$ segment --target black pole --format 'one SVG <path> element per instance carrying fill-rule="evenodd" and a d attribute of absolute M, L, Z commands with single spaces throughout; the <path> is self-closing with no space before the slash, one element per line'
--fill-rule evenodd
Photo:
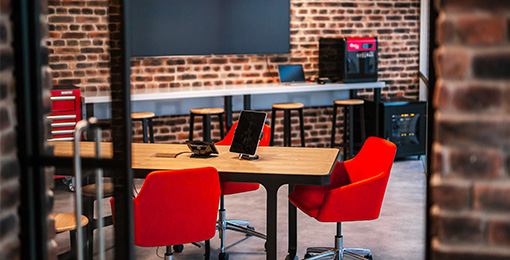
<path fill-rule="evenodd" d="M 119 1 L 109 1 L 110 14 L 109 21 L 111 28 L 117 28 L 117 31 L 113 30 L 110 31 L 111 69 L 111 86 L 112 132 L 114 160 L 118 166 L 113 172 L 115 206 L 114 210 L 115 226 L 115 259 L 121 259 L 125 260 L 134 259 L 134 230 L 133 205 L 131 188 L 133 184 L 133 175 L 131 167 L 131 119 L 130 115 L 131 111 L 130 100 L 130 39 L 129 0 L 123 0 Z"/>
<path fill-rule="evenodd" d="M 40 3 L 36 1 L 20 0 L 11 2 L 12 6 L 11 20 L 13 21 L 14 74 L 16 87 L 17 124 L 16 128 L 20 178 L 20 204 L 19 208 L 20 220 L 21 259 L 48 259 L 47 229 L 48 205 L 44 172 L 38 163 L 43 151 L 44 136 L 42 101 L 42 85 L 43 79 L 41 71 L 44 62 L 47 65 L 47 54 L 42 53 L 40 27 Z M 42 59 L 44 54 L 46 59 Z"/>
<path fill-rule="evenodd" d="M 438 11 L 435 7 L 435 0 L 430 0 L 429 7 L 429 42 L 428 47 L 429 71 L 428 75 L 429 77 L 428 87 L 427 117 L 427 133 L 426 138 L 427 144 L 426 151 L 426 207 L 425 212 L 426 226 L 425 224 L 426 232 L 425 259 L 431 259 L 431 243 L 432 235 L 431 228 L 430 209 L 432 205 L 431 196 L 431 192 L 429 184 L 432 171 L 431 169 L 432 163 L 432 149 L 434 137 L 433 134 L 435 130 L 435 124 L 434 120 L 435 110 L 432 102 L 435 90 L 436 78 L 434 63 L 434 52 L 437 47 L 436 36 L 436 22 L 438 15 Z"/>

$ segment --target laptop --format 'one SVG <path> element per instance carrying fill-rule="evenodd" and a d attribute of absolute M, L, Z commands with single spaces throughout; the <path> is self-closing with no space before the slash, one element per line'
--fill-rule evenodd
<path fill-rule="evenodd" d="M 244 110 L 245 111 L 241 111 L 239 119 L 230 148 L 230 152 L 240 153 L 240 159 L 257 159 L 258 157 L 256 153 L 266 119 L 267 115 L 265 112 L 261 112 Z"/>
<path fill-rule="evenodd" d="M 312 85 L 316 83 L 314 83 L 306 82 L 302 65 L 278 65 L 278 68 L 280 83 L 286 85 Z"/>

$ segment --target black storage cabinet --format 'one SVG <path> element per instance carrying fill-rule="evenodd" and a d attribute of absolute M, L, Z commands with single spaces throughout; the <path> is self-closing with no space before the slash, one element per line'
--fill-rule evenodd
<path fill-rule="evenodd" d="M 426 102 L 411 100 L 403 98 L 391 98 L 387 99 L 383 99 L 379 107 L 380 116 L 379 133 L 380 137 L 391 141 L 396 144 L 397 148 L 396 158 L 401 158 L 411 156 L 419 156 L 425 154 L 426 134 Z M 367 130 L 367 136 L 371 136 L 375 135 L 375 117 L 373 114 L 375 103 L 372 101 L 365 101 L 365 115 Z"/>

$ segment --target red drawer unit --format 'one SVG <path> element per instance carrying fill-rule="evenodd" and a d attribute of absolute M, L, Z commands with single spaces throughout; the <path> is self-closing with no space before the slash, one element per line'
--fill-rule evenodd
<path fill-rule="evenodd" d="M 48 118 L 52 120 L 51 127 L 51 132 L 52 138 L 49 140 L 56 141 L 68 141 L 73 140 L 74 128 L 76 124 L 81 118 L 81 107 L 80 88 L 75 86 L 65 85 L 56 85 L 51 91 L 52 111 L 48 117 Z"/>

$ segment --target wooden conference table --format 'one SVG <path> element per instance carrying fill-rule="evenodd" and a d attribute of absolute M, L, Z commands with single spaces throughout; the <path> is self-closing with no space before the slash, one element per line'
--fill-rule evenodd
<path fill-rule="evenodd" d="M 219 153 L 217 157 L 203 158 L 190 158 L 190 153 L 181 154 L 174 158 L 177 153 L 189 151 L 188 146 L 181 144 L 166 144 L 132 143 L 132 166 L 134 178 L 143 178 L 153 170 L 191 168 L 209 166 L 215 167 L 219 172 L 221 181 L 261 183 L 265 188 L 267 193 L 266 231 L 267 237 L 266 259 L 277 259 L 277 194 L 279 187 L 285 184 L 294 185 L 298 184 L 319 185 L 328 185 L 330 176 L 339 155 L 339 149 L 333 148 L 272 147 L 259 147 L 257 154 L 261 157 L 257 160 L 238 160 L 239 154 L 228 152 L 229 146 L 217 146 Z M 287 259 L 292 260 L 296 258 L 297 244 L 297 231 L 296 208 L 289 203 L 289 245 Z M 73 142 L 50 142 L 54 147 L 54 155 L 69 157 L 73 155 Z M 91 142 L 81 142 L 80 153 L 83 157 L 93 157 L 95 144 Z M 102 143 L 102 153 L 105 158 L 112 157 L 112 143 Z"/>

